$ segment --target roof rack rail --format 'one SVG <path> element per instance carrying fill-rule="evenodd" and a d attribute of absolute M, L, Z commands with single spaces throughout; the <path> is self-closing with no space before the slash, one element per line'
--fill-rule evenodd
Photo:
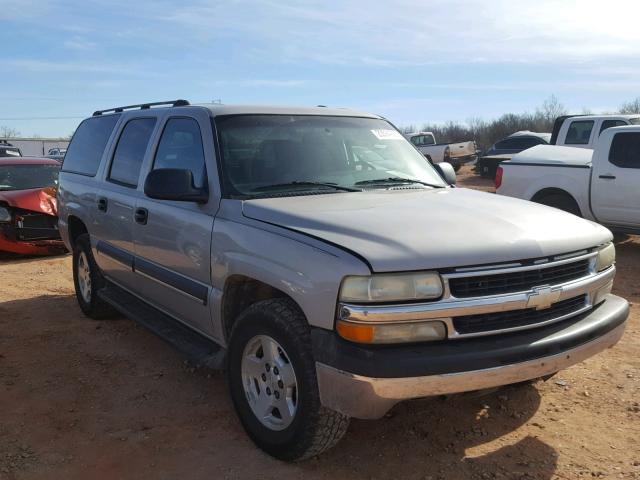
<path fill-rule="evenodd" d="M 104 110 L 99 110 L 94 112 L 92 116 L 99 116 L 103 114 L 112 112 L 115 113 L 120 113 L 126 110 L 137 109 L 145 110 L 157 106 L 164 106 L 169 105 L 174 107 L 183 106 L 187 106 L 191 104 L 186 100 L 180 99 L 175 100 L 156 102 L 118 107 Z"/>

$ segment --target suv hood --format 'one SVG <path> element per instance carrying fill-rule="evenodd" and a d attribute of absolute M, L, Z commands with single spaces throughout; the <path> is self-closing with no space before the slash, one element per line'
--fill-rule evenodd
<path fill-rule="evenodd" d="M 478 265 L 544 257 L 590 248 L 610 241 L 613 237 L 607 229 L 599 225 L 553 208 L 518 199 L 461 188 L 427 190 L 382 190 L 249 200 L 243 202 L 243 216 L 265 222 L 306 234 L 345 248 L 366 259 L 374 272 L 406 271 Z"/>

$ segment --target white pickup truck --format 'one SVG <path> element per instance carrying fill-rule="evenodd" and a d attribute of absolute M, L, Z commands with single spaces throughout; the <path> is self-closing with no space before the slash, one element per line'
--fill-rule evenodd
<path fill-rule="evenodd" d="M 605 115 L 565 115 L 556 118 L 550 139 L 544 139 L 552 145 L 565 146 L 587 149 L 593 149 L 603 131 L 609 128 L 628 125 L 640 125 L 640 115 L 613 114 Z M 498 165 L 513 157 L 514 152 L 502 151 L 497 144 L 490 148 L 484 156 L 480 157 L 476 165 L 476 172 L 485 177 L 495 178 Z M 531 132 L 517 132 L 508 138 L 515 136 L 516 134 L 524 136 Z"/>
<path fill-rule="evenodd" d="M 561 145 L 581 148 L 594 149 L 600 135 L 605 130 L 609 128 L 628 125 L 636 125 L 640 124 L 640 115 L 612 114 L 614 115 L 571 115 L 558 117 L 555 122 L 550 143 L 554 145 Z"/>
<path fill-rule="evenodd" d="M 424 155 L 434 164 L 443 162 L 448 162 L 453 166 L 455 171 L 458 171 L 463 164 L 477 159 L 477 147 L 475 141 L 471 141 L 448 144 L 438 144 L 432 132 L 418 132 L 405 135 L 408 140 Z"/>
<path fill-rule="evenodd" d="M 605 225 L 616 231 L 631 233 L 640 233 L 640 150 L 640 126 L 629 125 L 604 129 L 593 146 L 594 150 L 571 147 L 540 145 L 521 152 L 499 166 L 496 177 L 497 194 L 530 200 L 564 210 Z"/>

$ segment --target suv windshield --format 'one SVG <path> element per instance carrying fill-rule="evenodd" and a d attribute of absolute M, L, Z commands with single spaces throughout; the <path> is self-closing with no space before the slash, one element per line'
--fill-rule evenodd
<path fill-rule="evenodd" d="M 0 191 L 21 190 L 51 187 L 57 187 L 60 167 L 53 165 L 0 165 Z"/>
<path fill-rule="evenodd" d="M 307 191 L 339 192 L 364 188 L 388 188 L 390 184 L 403 182 L 441 187 L 447 186 L 431 165 L 400 133 L 384 120 L 354 117 L 287 115 L 239 115 L 216 117 L 215 121 L 220 145 L 225 192 L 233 196 L 250 196 L 296 194 Z"/>

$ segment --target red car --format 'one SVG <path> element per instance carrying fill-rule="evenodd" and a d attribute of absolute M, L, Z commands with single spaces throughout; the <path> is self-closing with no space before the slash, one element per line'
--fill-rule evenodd
<path fill-rule="evenodd" d="M 52 159 L 19 157 L 20 158 L 0 158 L 0 251 L 29 255 L 53 255 L 65 252 L 65 248 L 58 231 L 56 193 L 60 163 Z"/>

